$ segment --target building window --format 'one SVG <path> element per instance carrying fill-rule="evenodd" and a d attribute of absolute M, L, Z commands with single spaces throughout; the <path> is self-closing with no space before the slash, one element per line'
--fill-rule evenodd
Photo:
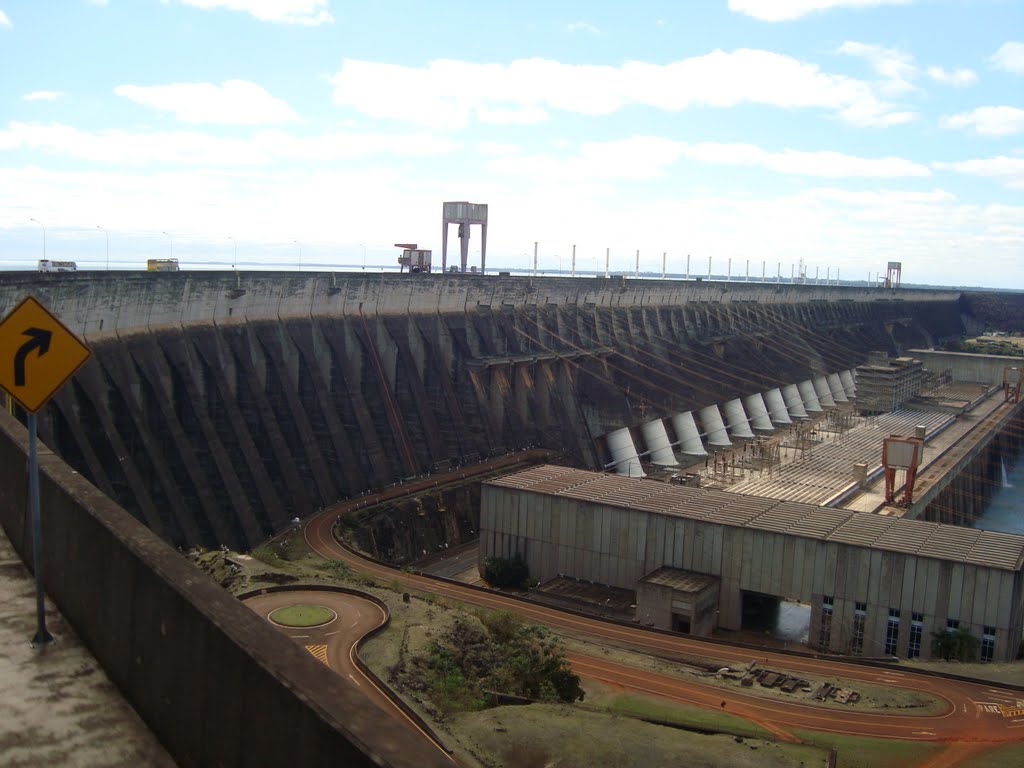
<path fill-rule="evenodd" d="M 913 612 L 910 631 L 907 657 L 912 659 L 920 656 L 922 635 L 923 631 L 923 613 Z"/>
<path fill-rule="evenodd" d="M 994 658 L 996 627 L 984 626 L 980 652 L 982 662 L 991 662 Z"/>
<path fill-rule="evenodd" d="M 863 649 L 864 632 L 866 617 L 866 603 L 858 602 L 855 605 L 855 610 L 850 652 L 855 655 L 861 654 Z"/>
<path fill-rule="evenodd" d="M 946 633 L 953 633 L 959 629 L 959 620 L 955 619 L 947 618 L 946 627 Z"/>
<path fill-rule="evenodd" d="M 895 656 L 897 652 L 898 637 L 899 633 L 900 611 L 895 609 L 890 608 L 889 613 L 886 633 L 885 650 L 885 654 L 891 656 Z"/>
<path fill-rule="evenodd" d="M 829 596 L 823 596 L 822 601 L 821 618 L 819 638 L 819 648 L 826 651 L 829 647 L 831 636 L 831 630 L 833 611 L 833 597 Z"/>

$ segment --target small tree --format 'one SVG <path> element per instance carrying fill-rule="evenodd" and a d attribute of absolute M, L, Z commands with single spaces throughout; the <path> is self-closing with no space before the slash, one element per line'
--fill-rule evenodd
<path fill-rule="evenodd" d="M 514 588 L 519 589 L 527 587 L 529 583 L 529 570 L 526 561 L 517 553 L 513 558 L 494 557 L 487 558 L 484 563 L 484 577 L 490 584 L 499 588 Z"/>
<path fill-rule="evenodd" d="M 938 631 L 932 633 L 932 654 L 942 658 L 947 661 L 956 660 L 963 662 L 973 662 L 977 660 L 980 640 L 972 635 L 965 629 L 958 628 L 952 631 Z"/>

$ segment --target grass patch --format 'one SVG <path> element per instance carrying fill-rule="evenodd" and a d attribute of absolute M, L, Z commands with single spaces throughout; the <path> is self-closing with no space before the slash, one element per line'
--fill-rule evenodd
<path fill-rule="evenodd" d="M 903 741 L 888 739 L 850 736 L 798 729 L 789 730 L 804 742 L 826 749 L 836 748 L 838 757 L 837 768 L 905 768 L 909 765 L 917 765 L 944 749 L 943 743 Z"/>
<path fill-rule="evenodd" d="M 307 604 L 297 604 L 280 608 L 270 613 L 270 619 L 279 624 L 290 627 L 310 627 L 322 625 L 336 618 L 335 612 L 323 606 Z"/>
<path fill-rule="evenodd" d="M 668 723 L 695 730 L 712 731 L 755 738 L 773 738 L 770 732 L 743 718 L 727 713 L 705 708 L 662 701 L 651 697 L 606 693 L 589 683 L 586 687 L 588 708 L 602 710 L 610 714 L 642 720 Z"/>
<path fill-rule="evenodd" d="M 637 720 L 560 705 L 535 704 L 521 707 L 499 707 L 481 712 L 461 714 L 453 724 L 453 730 L 484 765 L 521 766 L 556 766 L 560 768 L 591 768 L 595 766 L 622 768 L 679 768 L 685 766 L 744 768 L 790 768 L 825 764 L 827 751 L 811 746 L 766 741 L 726 735 L 706 735 L 649 724 Z"/>
<path fill-rule="evenodd" d="M 971 756 L 971 768 L 1002 768 L 1015 765 L 1024 765 L 1024 744 L 1017 743 L 987 750 Z"/>

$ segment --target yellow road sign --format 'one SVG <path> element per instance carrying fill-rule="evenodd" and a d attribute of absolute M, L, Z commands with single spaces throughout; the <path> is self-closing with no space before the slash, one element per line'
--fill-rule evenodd
<path fill-rule="evenodd" d="M 36 412 L 91 355 L 90 349 L 69 330 L 34 297 L 28 296 L 0 322 L 0 386 L 29 412 Z"/>

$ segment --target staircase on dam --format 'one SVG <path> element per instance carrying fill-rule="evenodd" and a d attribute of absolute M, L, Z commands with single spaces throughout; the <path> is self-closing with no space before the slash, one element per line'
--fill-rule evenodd
<path fill-rule="evenodd" d="M 340 500 L 448 466 L 537 445 L 559 451 L 567 464 L 596 470 L 607 462 L 601 437 L 613 430 L 854 367 L 872 350 L 922 346 L 961 327 L 957 293 L 604 280 L 536 280 L 474 276 L 394 276 L 379 280 L 325 275 L 177 274 L 135 276 L 27 276 L 0 282 L 0 314 L 28 291 L 36 294 L 90 343 L 95 355 L 40 414 L 40 438 L 94 484 L 176 547 L 221 545 L 246 551 L 293 520 Z"/>

